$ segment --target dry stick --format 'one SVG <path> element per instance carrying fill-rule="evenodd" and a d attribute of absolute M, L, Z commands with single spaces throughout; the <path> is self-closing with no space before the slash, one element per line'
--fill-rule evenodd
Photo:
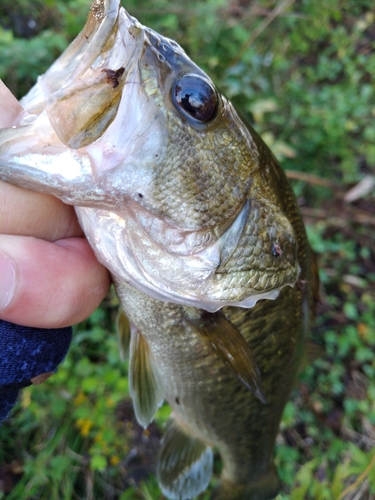
<path fill-rule="evenodd" d="M 309 217 L 324 219 L 328 220 L 330 225 L 341 227 L 346 226 L 348 222 L 353 222 L 359 224 L 375 226 L 375 217 L 367 214 L 362 211 L 360 212 L 356 210 L 348 210 L 344 212 L 340 215 L 335 216 L 329 211 L 325 209 L 318 209 L 307 207 L 300 207 L 301 212 L 304 216 Z"/>
<path fill-rule="evenodd" d="M 367 479 L 363 484 L 362 486 L 353 499 L 354 500 L 362 500 L 364 497 L 364 493 L 368 491 L 369 487 L 369 482 Z"/>
<path fill-rule="evenodd" d="M 357 488 L 359 486 L 369 473 L 374 465 L 375 465 L 375 454 L 374 454 L 369 464 L 363 472 L 357 479 L 357 480 L 348 487 L 341 493 L 337 499 L 337 500 L 341 500 L 347 495 Z"/>
<path fill-rule="evenodd" d="M 355 431 L 343 425 L 341 428 L 341 433 L 346 437 L 356 442 L 357 446 L 363 444 L 370 448 L 375 446 L 375 440 L 370 437 Z"/>
<path fill-rule="evenodd" d="M 346 203 L 344 213 L 345 217 L 334 217 L 325 209 L 318 209 L 307 207 L 300 207 L 302 213 L 306 216 L 317 218 L 329 218 L 331 223 L 331 224 L 340 226 L 346 224 L 347 220 L 361 224 L 375 226 L 375 217 L 363 210 L 359 208 Z M 310 174 L 298 171 L 286 170 L 285 173 L 289 179 L 300 180 L 312 184 L 323 186 L 334 190 L 334 196 L 339 199 L 343 197 L 344 191 L 340 185 L 329 180 Z"/>
<path fill-rule="evenodd" d="M 281 14 L 283 10 L 287 9 L 289 7 L 293 4 L 295 0 L 284 0 L 279 3 L 261 24 L 254 30 L 252 34 L 249 38 L 242 46 L 236 58 L 232 60 L 229 66 L 233 66 L 237 64 L 251 45 L 258 37 L 277 16 Z"/>
<path fill-rule="evenodd" d="M 307 456 L 311 458 L 312 455 L 310 447 L 307 445 L 305 441 L 299 433 L 295 429 L 291 429 L 290 432 L 292 436 L 295 440 L 298 446 L 301 447 L 306 454 Z"/>
<path fill-rule="evenodd" d="M 300 180 L 304 181 L 311 184 L 315 184 L 333 189 L 337 191 L 342 189 L 338 184 L 327 179 L 322 178 L 315 175 L 309 174 L 302 172 L 291 170 L 286 170 L 285 173 L 289 179 Z"/>
<path fill-rule="evenodd" d="M 356 222 L 357 222 L 361 224 L 366 224 L 375 225 L 375 217 L 371 215 L 366 211 L 354 206 L 351 206 L 349 203 L 346 209 L 349 213 L 351 218 Z"/>

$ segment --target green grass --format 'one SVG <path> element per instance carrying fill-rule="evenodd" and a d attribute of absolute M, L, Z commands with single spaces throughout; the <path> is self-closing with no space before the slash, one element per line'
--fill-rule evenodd
<path fill-rule="evenodd" d="M 264 20 L 280 2 L 270 0 L 225 2 L 220 0 L 194 1 L 182 5 L 175 1 L 128 0 L 125 7 L 143 23 L 180 42 L 195 61 L 206 70 L 269 144 L 285 169 L 297 171 L 292 182 L 306 221 L 310 241 L 319 257 L 322 286 L 322 297 L 313 336 L 326 347 L 324 355 L 303 371 L 284 413 L 276 448 L 276 462 L 284 487 L 277 499 L 347 500 L 375 498 L 375 218 L 374 195 L 370 193 L 349 204 L 344 201 L 343 194 L 364 177 L 375 175 L 375 36 L 373 2 L 369 0 L 299 0 L 265 27 Z M 70 352 L 57 374 L 40 387 L 25 389 L 13 416 L 0 429 L 0 477 L 5 479 L 6 499 L 133 499 L 154 500 L 162 498 L 153 475 L 161 427 L 168 417 L 168 407 L 162 407 L 149 431 L 144 432 L 137 426 L 128 401 L 126 367 L 119 360 L 114 324 L 116 299 L 112 293 L 100 309 L 87 321 L 77 327 Z M 33 2 L 33 17 L 37 26 L 30 39 L 15 31 L 14 14 L 30 15 L 30 2 L 25 0 L 4 0 L 0 7 L 0 77 L 20 96 L 27 90 L 83 25 L 89 3 L 82 0 Z M 321 179 L 336 187 L 321 186 Z"/>

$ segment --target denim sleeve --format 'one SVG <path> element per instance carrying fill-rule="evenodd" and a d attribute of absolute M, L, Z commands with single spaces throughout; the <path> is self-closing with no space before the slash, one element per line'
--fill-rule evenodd
<path fill-rule="evenodd" d="M 0 422 L 6 419 L 16 401 L 20 389 L 31 384 L 33 378 L 45 373 L 56 371 L 58 364 L 62 362 L 68 350 L 72 335 L 72 328 L 48 329 L 31 328 L 17 325 L 0 320 Z"/>

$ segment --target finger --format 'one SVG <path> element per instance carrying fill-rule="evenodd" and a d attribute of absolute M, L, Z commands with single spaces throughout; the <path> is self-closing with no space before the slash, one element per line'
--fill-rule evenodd
<path fill-rule="evenodd" d="M 30 191 L 0 181 L 0 234 L 8 234 L 28 236 L 32 236 L 50 241 L 54 241 L 60 239 L 81 236 L 84 234 L 80 227 L 73 207 L 65 204 L 56 198 L 51 196 Z"/>
<path fill-rule="evenodd" d="M 71 238 L 57 241 L 52 243 L 30 237 L 4 235 L 0 237 L 0 315 L 1 319 L 22 325 L 43 328 L 54 328 L 67 326 L 80 322 L 89 316 L 101 302 L 108 290 L 110 282 L 108 271 L 98 263 L 90 246 L 85 238 Z"/>
<path fill-rule="evenodd" d="M 16 121 L 18 117 L 24 113 L 24 110 L 15 97 L 4 83 L 0 79 L 0 128 L 10 127 Z"/>

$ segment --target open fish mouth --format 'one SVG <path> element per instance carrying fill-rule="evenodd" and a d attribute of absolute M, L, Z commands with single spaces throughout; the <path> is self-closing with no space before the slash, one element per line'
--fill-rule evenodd
<path fill-rule="evenodd" d="M 75 206 L 82 226 L 99 259 L 114 275 L 159 300 L 200 307 L 212 312 L 228 305 L 251 307 L 260 299 L 275 299 L 284 286 L 295 284 L 299 274 L 296 239 L 293 228 L 280 208 L 277 196 L 268 203 L 258 198 L 259 188 L 253 179 L 261 168 L 255 143 L 229 103 L 217 92 L 209 78 L 191 61 L 177 44 L 144 27 L 121 7 L 118 0 L 94 2 L 84 30 L 38 82 L 21 102 L 26 112 L 16 128 L 0 131 L 0 178 L 27 188 L 52 194 Z M 209 97 L 200 109 L 193 99 L 187 102 L 194 84 Z M 186 151 L 180 146 L 181 142 L 188 144 Z"/>

